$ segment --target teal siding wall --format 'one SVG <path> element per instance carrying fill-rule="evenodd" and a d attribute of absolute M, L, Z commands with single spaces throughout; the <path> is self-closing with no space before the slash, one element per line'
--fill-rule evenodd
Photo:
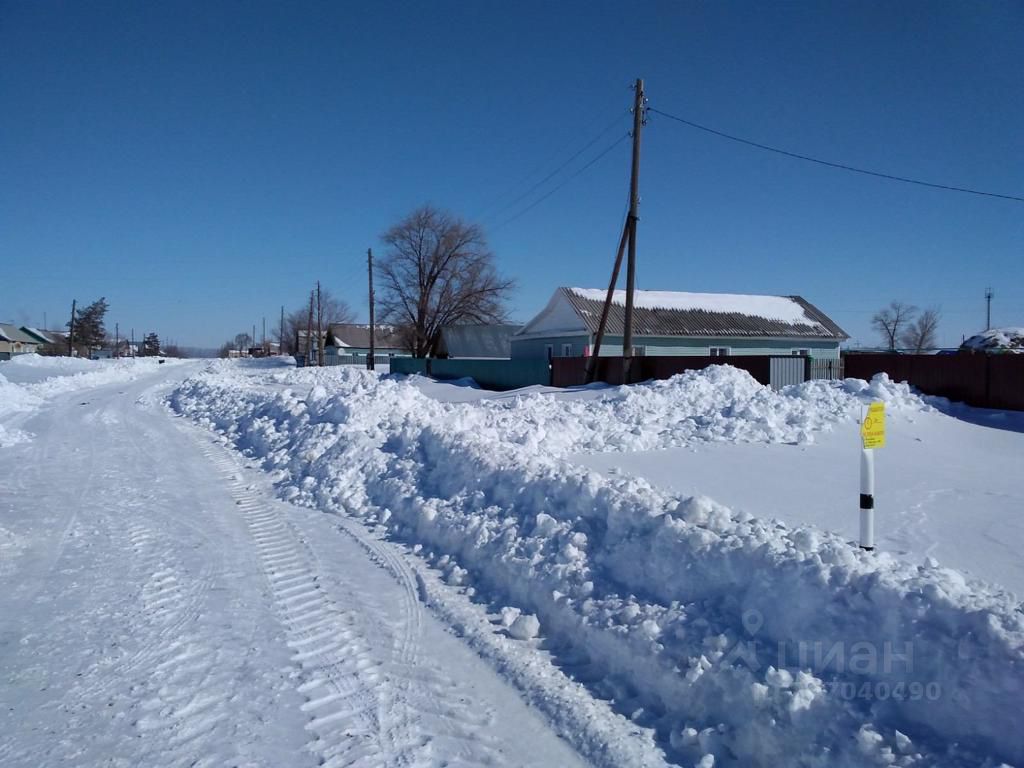
<path fill-rule="evenodd" d="M 584 348 L 589 344 L 589 335 L 582 334 L 577 336 L 563 336 L 546 338 L 526 339 L 516 340 L 514 336 L 511 343 L 511 359 L 547 359 L 546 345 L 552 345 L 552 354 L 556 357 L 562 356 L 562 345 L 568 343 L 573 345 L 572 357 L 579 357 L 583 355 Z"/>
<path fill-rule="evenodd" d="M 646 356 L 668 356 L 707 355 L 710 346 L 729 347 L 731 355 L 790 355 L 793 349 L 807 348 L 814 359 L 839 359 L 839 341 L 812 340 L 802 341 L 767 339 L 747 339 L 727 338 L 705 339 L 655 337 L 641 336 L 636 338 L 634 345 L 644 347 Z M 559 357 L 563 343 L 571 342 L 573 346 L 573 357 L 581 356 L 590 339 L 586 336 L 572 337 L 547 337 L 518 340 L 512 339 L 512 359 L 546 358 L 546 344 L 553 344 L 554 356 Z M 602 341 L 601 357 L 621 356 L 622 351 L 622 336 L 606 336 Z"/>

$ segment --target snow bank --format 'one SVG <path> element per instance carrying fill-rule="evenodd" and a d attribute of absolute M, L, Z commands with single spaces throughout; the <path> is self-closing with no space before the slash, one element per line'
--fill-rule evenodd
<path fill-rule="evenodd" d="M 960 348 L 977 351 L 995 353 L 1001 353 L 1024 354 L 1024 327 L 1005 327 L 988 330 L 971 337 L 964 341 Z"/>
<path fill-rule="evenodd" d="M 18 356 L 9 361 L 0 362 L 0 448 L 29 440 L 31 435 L 4 423 L 15 414 L 37 410 L 48 397 L 107 384 L 130 381 L 156 369 L 158 361 L 154 358 L 95 361 L 61 357 L 45 357 L 33 354 Z"/>
<path fill-rule="evenodd" d="M 560 459 L 566 451 L 621 449 L 713 440 L 809 440 L 813 431 L 856 416 L 865 401 L 881 396 L 898 413 L 928 408 L 908 389 L 879 376 L 872 382 L 814 382 L 774 393 L 735 368 L 713 368 L 644 386 L 610 389 L 602 399 L 575 402 L 539 394 L 503 402 L 439 403 L 404 381 L 380 379 L 363 371 L 310 369 L 247 376 L 238 369 L 215 365 L 185 383 L 171 395 L 172 407 L 218 430 L 273 471 L 285 498 L 354 516 L 418 547 L 446 579 L 495 606 L 517 606 L 507 613 L 518 637 L 543 636 L 565 667 L 641 726 L 654 729 L 672 760 L 686 765 L 713 758 L 715 765 L 981 765 L 1024 760 L 1024 735 L 1015 722 L 1024 693 L 1024 615 L 1012 596 L 930 563 L 918 568 L 881 554 L 869 556 L 835 535 L 739 515 L 706 498 L 686 498 L 658 491 L 641 480 L 603 477 Z"/>
<path fill-rule="evenodd" d="M 2 374 L 0 374 L 0 448 L 27 441 L 31 437 L 23 431 L 4 424 L 11 415 L 33 410 L 42 402 L 41 398 L 29 392 L 22 387 L 12 383 Z"/>

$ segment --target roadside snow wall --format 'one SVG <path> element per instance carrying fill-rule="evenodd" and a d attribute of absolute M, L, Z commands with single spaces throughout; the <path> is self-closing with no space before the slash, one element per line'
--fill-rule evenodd
<path fill-rule="evenodd" d="M 635 479 L 606 478 L 561 459 L 567 452 L 648 449 L 712 440 L 806 442 L 838 421 L 856 417 L 865 401 L 884 398 L 897 413 L 928 408 L 907 388 L 881 377 L 872 382 L 812 382 L 775 393 L 736 369 L 722 366 L 636 387 L 610 388 L 605 398 L 573 401 L 539 394 L 501 402 L 440 403 L 405 382 L 354 370 L 301 370 L 245 375 L 236 368 L 217 363 L 181 386 L 170 398 L 172 408 L 218 431 L 273 472 L 283 497 L 386 527 L 390 536 L 417 546 L 452 582 L 496 606 L 511 604 L 540 618 L 540 632 L 577 676 L 641 726 L 655 729 L 671 761 L 690 765 L 712 754 L 716 766 L 996 765 L 1001 761 L 1024 762 L 1024 732 L 1017 724 L 1024 693 L 1024 615 L 1013 596 L 930 564 L 919 567 L 860 551 L 835 535 L 739 515 L 706 498 L 669 495 Z"/>

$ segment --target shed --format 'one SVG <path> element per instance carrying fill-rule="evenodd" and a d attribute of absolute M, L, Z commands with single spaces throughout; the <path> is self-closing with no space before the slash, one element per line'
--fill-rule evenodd
<path fill-rule="evenodd" d="M 523 326 L 514 324 L 474 324 L 445 326 L 441 330 L 441 336 L 437 356 L 443 358 L 508 359 L 511 355 L 511 339 Z"/>

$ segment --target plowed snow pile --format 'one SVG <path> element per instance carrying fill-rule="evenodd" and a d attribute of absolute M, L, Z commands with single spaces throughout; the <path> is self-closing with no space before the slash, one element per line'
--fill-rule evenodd
<path fill-rule="evenodd" d="M 653 729 L 669 760 L 682 765 L 833 766 L 997 765 L 1002 761 L 1024 762 L 1024 732 L 1017 725 L 1024 689 L 1024 615 L 1012 596 L 947 569 L 903 563 L 884 554 L 867 555 L 835 535 L 739 515 L 707 498 L 673 496 L 637 480 L 602 477 L 561 459 L 569 452 L 648 449 L 713 441 L 810 442 L 815 432 L 856 417 L 866 402 L 882 398 L 898 416 L 929 408 L 906 387 L 878 377 L 874 382 L 810 383 L 775 393 L 734 368 L 716 367 L 648 385 L 608 390 L 604 398 L 575 401 L 538 394 L 500 402 L 442 403 L 425 396 L 409 383 L 348 369 L 260 371 L 219 363 L 184 383 L 171 397 L 171 407 L 219 431 L 275 474 L 282 496 L 357 518 L 415 546 L 448 580 L 493 606 L 506 606 L 511 634 L 528 642 L 537 631 L 565 668 L 641 727 Z"/>

